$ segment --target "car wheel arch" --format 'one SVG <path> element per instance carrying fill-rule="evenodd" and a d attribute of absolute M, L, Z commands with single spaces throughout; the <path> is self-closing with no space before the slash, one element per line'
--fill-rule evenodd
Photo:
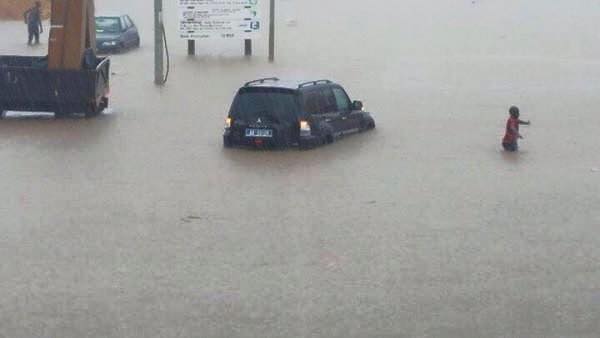
<path fill-rule="evenodd" d="M 326 124 L 322 126 L 321 133 L 324 143 L 329 144 L 333 143 L 335 140 L 335 132 L 334 128 L 330 125 Z"/>

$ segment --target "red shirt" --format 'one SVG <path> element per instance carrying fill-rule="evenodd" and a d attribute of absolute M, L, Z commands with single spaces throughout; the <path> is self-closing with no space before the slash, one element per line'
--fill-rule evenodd
<path fill-rule="evenodd" d="M 517 142 L 519 133 L 518 134 L 519 128 L 519 119 L 514 117 L 510 117 L 507 122 L 506 129 L 506 133 L 503 140 L 503 143 L 515 143 Z"/>

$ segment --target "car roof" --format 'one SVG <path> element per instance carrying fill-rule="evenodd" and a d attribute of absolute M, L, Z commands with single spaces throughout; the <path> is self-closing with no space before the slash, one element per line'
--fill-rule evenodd
<path fill-rule="evenodd" d="M 265 78 L 253 80 L 246 83 L 242 88 L 275 88 L 295 90 L 301 91 L 301 90 L 309 88 L 314 88 L 315 86 L 334 85 L 338 85 L 330 80 L 308 80 L 310 81 L 302 80 L 292 80 L 288 79 L 284 80 L 280 80 L 279 78 L 273 77 L 271 78 Z"/>
<path fill-rule="evenodd" d="M 94 16 L 99 17 L 123 17 L 128 15 L 126 14 L 110 12 L 101 12 L 103 13 L 98 13 Z"/>

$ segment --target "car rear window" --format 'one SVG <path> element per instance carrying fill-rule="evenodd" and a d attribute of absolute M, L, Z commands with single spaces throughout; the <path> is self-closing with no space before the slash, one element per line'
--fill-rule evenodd
<path fill-rule="evenodd" d="M 119 33 L 121 30 L 121 23 L 119 17 L 98 17 L 95 19 L 96 25 L 96 31 L 99 33 Z"/>
<path fill-rule="evenodd" d="M 231 108 L 230 115 L 234 118 L 250 121 L 260 118 L 269 118 L 278 122 L 286 122 L 296 121 L 298 117 L 298 103 L 296 93 L 290 90 L 281 88 L 242 88 L 236 97 Z"/>

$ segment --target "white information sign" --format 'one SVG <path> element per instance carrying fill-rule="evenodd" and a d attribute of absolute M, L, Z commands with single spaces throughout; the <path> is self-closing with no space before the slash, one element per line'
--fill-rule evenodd
<path fill-rule="evenodd" d="M 179 0 L 180 26 L 179 30 L 181 39 L 208 39 L 212 38 L 221 39 L 255 39 L 259 37 L 262 26 L 259 4 L 259 0 Z"/>

